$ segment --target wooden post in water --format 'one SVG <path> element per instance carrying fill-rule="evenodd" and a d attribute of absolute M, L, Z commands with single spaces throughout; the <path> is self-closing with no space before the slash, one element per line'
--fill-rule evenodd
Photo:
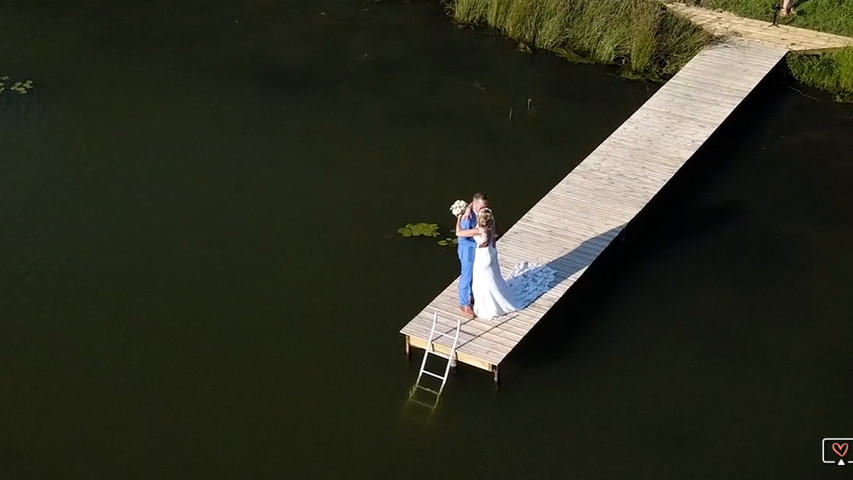
<path fill-rule="evenodd" d="M 412 360 L 411 359 L 411 345 L 410 336 L 406 334 L 405 339 L 405 352 L 407 360 L 408 361 Z"/>
<path fill-rule="evenodd" d="M 496 389 L 499 388 L 500 383 L 499 366 L 500 365 L 494 365 L 492 366 L 493 378 L 494 384 Z"/>

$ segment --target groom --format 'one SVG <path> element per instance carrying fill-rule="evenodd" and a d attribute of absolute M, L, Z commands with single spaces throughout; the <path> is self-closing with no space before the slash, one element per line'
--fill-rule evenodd
<path fill-rule="evenodd" d="M 474 318 L 472 287 L 473 265 L 475 253 L 477 246 L 476 242 L 472 237 L 477 234 L 476 230 L 477 224 L 477 214 L 488 205 L 486 194 L 481 193 L 475 193 L 471 202 L 461 217 L 460 226 L 461 234 L 458 239 L 458 255 L 461 265 L 461 273 L 459 281 L 459 299 L 461 312 L 470 318 Z"/>

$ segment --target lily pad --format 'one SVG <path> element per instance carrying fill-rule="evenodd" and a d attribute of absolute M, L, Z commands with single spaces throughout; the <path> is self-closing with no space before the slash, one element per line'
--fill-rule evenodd
<path fill-rule="evenodd" d="M 9 81 L 10 77 L 3 74 L 0 78 L 0 94 L 6 91 L 13 91 L 19 94 L 24 95 L 30 92 L 34 87 L 33 80 L 19 81 L 15 81 L 10 87 L 5 84 Z"/>
<path fill-rule="evenodd" d="M 452 237 L 445 237 L 447 238 L 438 241 L 437 243 L 441 246 L 454 246 L 458 244 L 458 238 Z"/>
<path fill-rule="evenodd" d="M 408 224 L 405 226 L 398 229 L 397 232 L 405 237 L 416 236 L 438 237 L 439 235 L 438 230 L 439 228 L 437 224 L 431 224 L 422 222 L 417 224 Z"/>

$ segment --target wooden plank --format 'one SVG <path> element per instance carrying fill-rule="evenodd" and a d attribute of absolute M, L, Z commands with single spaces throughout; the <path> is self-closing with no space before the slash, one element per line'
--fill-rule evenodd
<path fill-rule="evenodd" d="M 708 113 L 711 120 L 722 114 L 729 114 L 728 106 L 737 103 L 751 89 L 744 89 L 740 91 L 733 89 L 721 89 L 712 85 L 707 77 L 693 78 L 689 84 L 684 83 L 667 83 L 668 87 L 661 88 L 659 97 L 649 101 L 648 106 L 656 106 L 670 104 L 675 100 L 679 100 L 690 103 L 691 107 L 701 107 L 701 109 L 693 110 L 686 113 Z M 646 109 L 640 109 L 637 114 L 643 114 Z M 681 76 L 689 78 L 696 74 Z M 679 79 L 679 82 L 685 81 Z"/>
<path fill-rule="evenodd" d="M 639 168 L 635 168 L 629 163 L 614 171 L 612 165 L 610 171 L 603 168 L 587 168 L 577 173 L 585 178 L 593 180 L 606 178 L 612 180 L 623 182 L 634 187 L 637 191 L 641 191 L 647 194 L 654 194 L 669 178 L 662 175 L 643 172 L 638 172 Z"/>
<path fill-rule="evenodd" d="M 594 206 L 583 206 L 579 204 L 573 205 L 564 205 L 560 208 L 552 208 L 548 205 L 543 205 L 530 213 L 530 217 L 522 220 L 527 223 L 518 222 L 526 226 L 533 224 L 552 224 L 567 220 L 572 223 L 561 228 L 575 232 L 587 239 L 604 234 L 623 225 L 632 217 L 629 213 L 625 212 L 620 215 L 607 211 L 603 208 Z M 553 193 L 552 199 L 559 194 Z M 602 219 L 598 224 L 595 219 Z M 594 211 L 597 215 L 590 215 Z M 603 223 L 606 219 L 607 223 Z"/>
<path fill-rule="evenodd" d="M 575 229 L 568 230 L 569 226 L 563 225 L 557 226 L 551 225 L 546 222 L 537 222 L 526 218 L 519 221 L 519 227 L 525 230 L 529 229 L 534 231 L 546 233 L 555 238 L 561 238 L 560 244 L 569 247 L 585 244 L 606 244 L 617 236 L 621 226 L 617 226 L 603 232 L 600 228 L 588 234 L 584 234 Z M 571 212 L 571 220 L 573 223 L 584 217 L 585 213 Z M 572 235 L 562 233 L 571 231 Z"/>
<path fill-rule="evenodd" d="M 614 150 L 613 154 L 609 155 L 607 161 L 595 162 L 585 165 L 583 169 L 577 170 L 581 173 L 589 172 L 590 174 L 607 175 L 621 175 L 641 185 L 647 185 L 658 186 L 666 182 L 674 170 L 671 166 L 650 168 L 643 161 L 631 156 L 624 155 L 630 148 L 625 148 L 621 150 Z M 632 175 L 640 175 L 638 178 Z"/>
<path fill-rule="evenodd" d="M 720 118 L 724 118 L 723 114 L 724 110 L 717 107 L 710 107 L 695 100 L 685 99 L 678 96 L 679 92 L 668 92 L 666 102 L 648 103 L 642 110 L 627 120 L 622 126 L 626 128 L 631 127 L 635 128 L 640 127 L 649 135 L 656 133 L 661 130 L 667 129 L 667 133 L 673 134 L 673 128 L 682 131 L 694 131 L 703 132 L 712 126 L 718 124 Z M 693 110 L 685 112 L 676 108 L 686 106 Z M 686 120 L 690 123 L 677 123 L 672 121 L 676 119 L 681 120 Z M 729 108 L 724 105 L 726 114 Z"/>
<path fill-rule="evenodd" d="M 563 228 L 570 228 L 574 231 L 581 232 L 586 238 L 590 238 L 607 233 L 611 230 L 622 226 L 629 219 L 627 214 L 625 220 L 616 220 L 606 226 L 593 224 L 589 217 L 581 214 L 570 215 L 566 214 L 557 216 L 544 208 L 541 208 L 534 212 L 530 211 L 529 218 L 525 218 L 527 222 L 549 223 L 566 222 L 571 222 L 571 225 Z M 527 226 L 531 223 L 525 223 L 521 225 Z"/>
<path fill-rule="evenodd" d="M 528 229 L 539 231 L 552 236 L 556 242 L 565 247 L 571 247 L 575 245 L 580 245 L 584 243 L 597 243 L 605 240 L 595 237 L 591 237 L 581 233 L 576 230 L 564 230 L 565 227 L 555 227 L 541 222 L 525 219 L 523 224 L 519 225 L 519 228 Z M 504 245 L 498 244 L 498 247 L 500 248 Z"/>
<path fill-rule="evenodd" d="M 615 194 L 618 190 L 619 194 L 618 197 L 621 197 L 623 201 L 632 200 L 636 200 L 641 204 L 648 196 L 646 190 L 636 185 L 627 185 L 622 182 L 618 182 L 616 177 L 608 178 L 601 181 L 587 177 L 585 171 L 576 169 L 572 173 L 573 176 L 572 181 L 575 185 L 591 189 L 608 191 Z M 610 198 L 617 198 L 615 195 Z"/>
<path fill-rule="evenodd" d="M 637 207 L 646 203 L 649 195 L 649 191 L 643 191 L 635 197 L 627 198 L 621 203 L 614 187 L 608 191 L 598 190 L 594 195 L 586 196 L 581 194 L 590 193 L 582 187 L 584 186 L 575 184 L 571 187 L 552 192 L 545 202 L 538 204 L 531 212 L 543 211 L 557 217 L 564 217 L 570 213 L 582 214 L 593 210 L 597 212 L 595 223 L 591 224 L 594 228 L 587 233 L 599 233 L 602 227 L 609 225 L 613 227 L 625 222 L 625 216 L 635 212 Z M 609 185 L 624 186 L 607 183 Z M 625 186 L 626 190 L 631 187 Z M 570 198 L 574 195 L 575 199 Z"/>
<path fill-rule="evenodd" d="M 660 148 L 676 154 L 681 158 L 692 155 L 701 144 L 697 143 L 692 145 L 688 143 L 693 140 L 680 138 L 675 138 L 671 139 L 664 136 L 660 138 L 655 138 L 648 130 L 644 130 L 640 127 L 627 126 L 623 125 L 617 133 L 618 137 L 608 139 L 608 142 L 612 142 L 619 141 L 649 148 Z"/>
<path fill-rule="evenodd" d="M 620 139 L 610 138 L 607 142 L 603 143 L 597 152 L 600 152 L 594 160 L 596 166 L 607 167 L 607 163 L 599 162 L 602 157 L 610 162 L 614 161 L 620 164 L 630 164 L 640 169 L 654 172 L 669 177 L 678 169 L 673 163 L 678 156 L 666 150 L 642 146 L 629 141 L 624 141 Z"/>
<path fill-rule="evenodd" d="M 587 239 L 579 242 L 561 242 L 560 244 L 569 247 L 564 249 L 564 251 L 569 252 L 582 248 L 593 249 L 598 248 L 602 249 L 607 247 L 613 239 L 594 237 L 588 237 Z M 528 224 L 524 224 L 525 229 L 542 236 L 547 236 L 551 238 L 555 238 L 551 230 Z"/>
<path fill-rule="evenodd" d="M 459 348 L 456 353 L 457 359 L 460 363 L 467 364 L 486 371 L 491 371 L 494 364 L 491 363 L 480 355 L 463 351 Z M 409 335 L 412 348 L 413 347 L 422 349 L 426 348 L 427 341 L 421 337 L 412 335 Z M 446 355 L 450 353 L 450 349 L 446 346 L 435 344 L 435 350 Z"/>

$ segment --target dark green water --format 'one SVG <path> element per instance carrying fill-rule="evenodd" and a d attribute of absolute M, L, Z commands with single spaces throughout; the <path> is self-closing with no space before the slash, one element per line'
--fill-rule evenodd
<path fill-rule="evenodd" d="M 293 1 L 289 0 L 69 2 L 6 0 L 0 8 L 0 72 L 38 85 L 30 97 L 0 95 L 0 470 L 3 478 L 463 478 L 824 478 L 839 468 L 820 464 L 820 438 L 853 436 L 852 323 L 847 284 L 853 269 L 849 193 L 853 187 L 853 108 L 803 97 L 779 76 L 769 79 L 638 218 L 503 365 L 504 388 L 496 394 L 487 373 L 465 368 L 453 378 L 433 418 L 403 406 L 418 362 L 406 363 L 398 330 L 457 274 L 455 255 L 428 240 L 400 238 L 394 231 L 407 222 L 436 221 L 451 227 L 447 206 L 456 198 L 485 190 L 508 227 L 654 92 L 655 87 L 621 79 L 611 69 L 521 53 L 487 31 L 456 28 L 434 2 Z"/>

